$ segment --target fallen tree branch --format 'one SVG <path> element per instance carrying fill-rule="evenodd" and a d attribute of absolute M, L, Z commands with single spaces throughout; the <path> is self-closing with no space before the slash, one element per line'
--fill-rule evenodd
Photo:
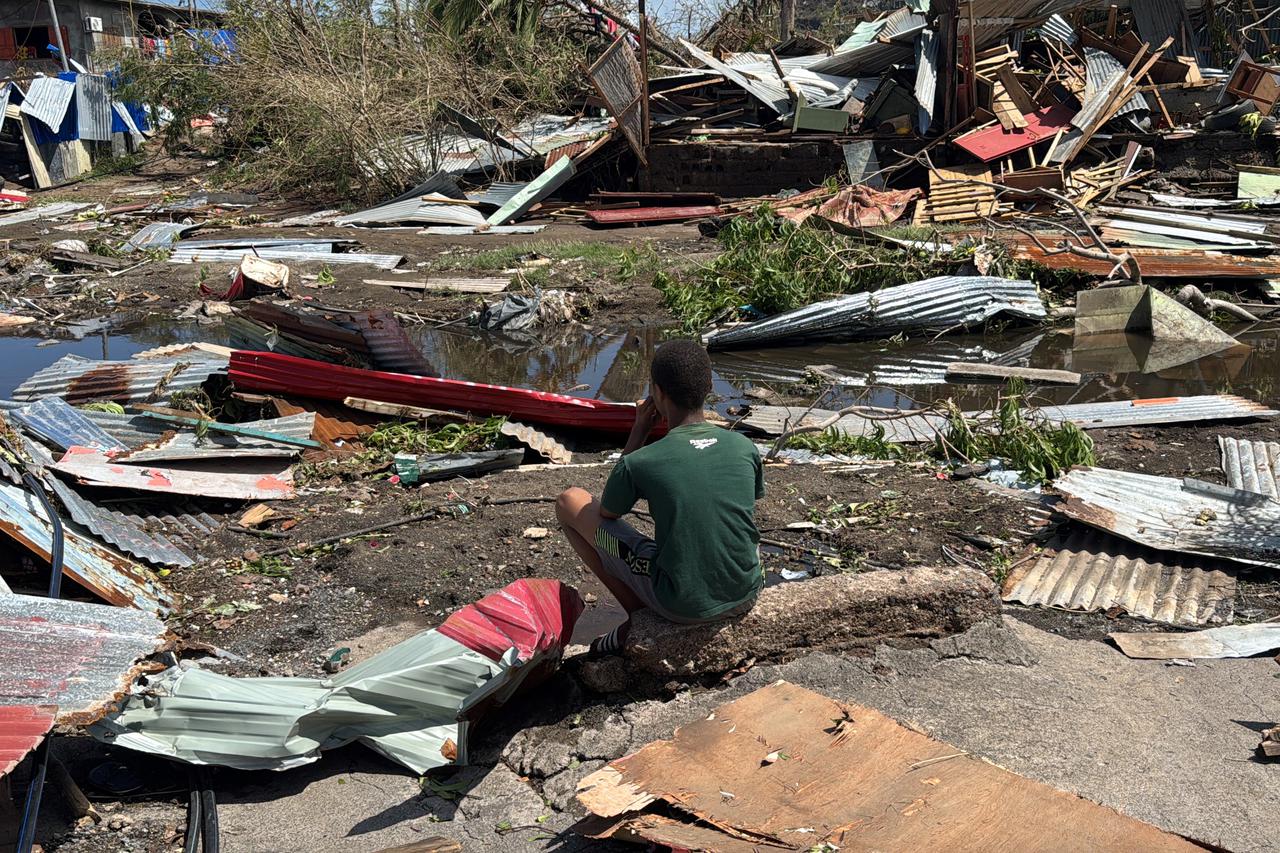
<path fill-rule="evenodd" d="M 1208 297 L 1195 285 L 1188 284 L 1181 289 L 1176 296 L 1177 300 L 1202 316 L 1210 318 L 1214 311 L 1220 311 L 1247 322 L 1260 322 L 1259 318 L 1243 307 L 1229 301 Z"/>

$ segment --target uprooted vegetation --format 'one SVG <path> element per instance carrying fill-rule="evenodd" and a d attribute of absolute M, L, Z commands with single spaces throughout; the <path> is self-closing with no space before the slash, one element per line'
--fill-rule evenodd
<path fill-rule="evenodd" d="M 700 329 L 713 322 L 742 314 L 749 316 L 772 315 L 829 298 L 904 284 L 940 275 L 957 274 L 963 266 L 974 261 L 979 246 L 983 249 L 982 274 L 1019 278 L 1030 270 L 1028 265 L 1011 260 L 1003 247 L 994 243 L 960 243 L 947 252 L 913 248 L 850 236 L 805 224 L 798 225 L 776 214 L 766 203 L 751 215 L 734 218 L 719 233 L 723 252 L 710 263 L 685 277 L 660 272 L 653 283 L 663 294 L 666 305 L 689 330 Z"/>
<path fill-rule="evenodd" d="M 580 67 L 608 42 L 583 37 L 577 15 L 552 16 L 544 4 L 513 0 L 490 4 L 439 2 L 424 4 L 383 4 L 368 0 L 315 4 L 286 0 L 228 0 L 223 28 L 235 31 L 234 50 L 222 41 L 192 32 L 173 38 L 170 52 L 150 59 L 126 50 L 105 59 L 119 63 L 122 99 L 164 106 L 174 117 L 164 130 L 166 145 L 176 150 L 191 141 L 191 119 L 211 113 L 227 116 L 215 140 L 221 151 L 238 162 L 242 179 L 284 189 L 308 189 L 314 193 L 347 201 L 398 192 L 426 176 L 439 141 L 434 135 L 450 109 L 503 121 L 542 109 L 555 110 L 575 101 L 582 84 Z"/>
<path fill-rule="evenodd" d="M 997 459 L 1008 468 L 1021 472 L 1026 481 L 1041 484 L 1048 483 L 1075 465 L 1093 465 L 1096 461 L 1094 442 L 1084 430 L 1071 422 L 1050 422 L 1029 405 L 1023 381 L 1015 377 L 998 397 L 990 411 L 968 415 L 950 400 L 937 406 L 949 419 L 945 430 L 939 432 L 934 443 L 918 448 L 888 440 L 886 430 L 877 423 L 869 435 L 851 435 L 832 426 L 822 431 L 788 435 L 783 442 L 784 447 L 806 449 L 816 453 L 854 455 L 878 459 L 912 461 L 936 460 L 945 463 L 981 463 Z"/>

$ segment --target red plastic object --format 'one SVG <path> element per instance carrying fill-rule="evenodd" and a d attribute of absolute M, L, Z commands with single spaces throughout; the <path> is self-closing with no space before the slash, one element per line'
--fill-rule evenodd
<path fill-rule="evenodd" d="M 1024 115 L 1028 127 L 1007 131 L 998 123 L 989 128 L 964 135 L 954 140 L 955 144 L 985 162 L 1000 158 L 1029 147 L 1043 140 L 1051 138 L 1060 130 L 1068 127 L 1070 120 L 1077 114 L 1072 110 L 1061 105 L 1056 105 Z"/>
<path fill-rule="evenodd" d="M 717 206 L 653 206 L 649 207 L 626 208 L 585 211 L 586 215 L 593 223 L 602 225 L 623 224 L 638 224 L 683 221 L 696 218 L 715 216 L 721 212 Z"/>
<path fill-rule="evenodd" d="M 290 394 L 324 400 L 341 401 L 350 396 L 396 404 L 455 409 L 485 415 L 505 415 L 517 421 L 618 433 L 629 433 L 635 418 L 635 405 L 608 402 L 548 392 L 348 367 L 274 353 L 234 351 L 230 360 L 230 376 L 239 390 Z"/>
<path fill-rule="evenodd" d="M 514 647 L 522 663 L 553 652 L 556 660 L 572 634 L 573 628 L 584 608 L 584 603 L 577 591 L 559 581 L 548 579 L 522 579 L 453 613 L 437 628 L 438 632 L 493 660 L 498 660 Z"/>
<path fill-rule="evenodd" d="M 9 774 L 29 752 L 37 747 L 54 724 L 57 712 L 57 706 L 0 706 L 0 778 Z"/>

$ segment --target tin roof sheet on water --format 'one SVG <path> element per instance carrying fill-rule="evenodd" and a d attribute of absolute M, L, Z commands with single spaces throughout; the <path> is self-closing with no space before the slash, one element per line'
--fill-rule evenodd
<path fill-rule="evenodd" d="M 1068 517 L 1158 550 L 1191 554 L 1280 569 L 1280 503 L 1263 495 L 1190 479 L 1178 479 L 1098 468 L 1080 467 L 1055 480 L 1054 487 L 1067 498 L 1061 509 Z"/>
<path fill-rule="evenodd" d="M 1229 485 L 1234 488 L 1266 495 L 1280 500 L 1280 443 L 1275 442 L 1255 441 L 1218 436 L 1221 459 L 1221 465 Z"/>
<path fill-rule="evenodd" d="M 40 121 L 56 132 L 65 118 L 67 110 L 75 93 L 76 83 L 56 77 L 37 77 L 29 84 L 20 107 L 22 113 Z"/>
<path fill-rule="evenodd" d="M 981 323 L 1001 313 L 1029 319 L 1045 317 L 1045 309 L 1034 284 L 1029 281 L 977 276 L 942 276 L 872 292 L 857 293 L 813 304 L 744 326 L 713 334 L 706 342 L 710 349 L 774 345 L 782 342 L 806 339 L 845 339 L 869 336 L 884 337 L 906 329 L 956 329 Z"/>
<path fill-rule="evenodd" d="M 1038 559 L 1018 565 L 1005 580 L 1002 591 L 1003 600 L 1058 609 L 1087 612 L 1107 611 L 1117 608 L 1129 615 L 1175 625 L 1229 624 L 1233 618 L 1236 584 L 1235 569 L 1216 561 L 1184 557 L 1174 560 L 1153 550 L 1095 530 L 1077 529 L 1048 543 Z"/>
<path fill-rule="evenodd" d="M 139 660 L 155 652 L 164 643 L 165 625 L 153 614 L 134 609 L 24 595 L 0 595 L 0 704 L 30 706 L 58 705 L 57 722 L 67 725 L 88 725 L 104 714 L 112 702 L 123 696 L 140 673 Z"/>
<path fill-rule="evenodd" d="M 130 559 L 80 532 L 71 524 L 64 522 L 64 575 L 80 584 L 111 604 L 164 614 L 173 609 L 174 597 L 148 570 Z M 0 483 L 0 531 L 25 547 L 46 563 L 50 560 L 51 532 L 42 508 L 31 495 L 22 488 Z"/>
<path fill-rule="evenodd" d="M 75 86 L 75 96 L 78 130 L 80 139 L 107 142 L 111 141 L 112 111 L 109 83 L 105 75 L 81 73 L 77 75 Z"/>
<path fill-rule="evenodd" d="M 409 337 L 392 312 L 383 310 L 363 312 L 350 315 L 350 319 L 366 342 L 371 353 L 376 367 L 383 370 L 422 376 L 435 376 L 439 374 L 428 361 L 419 347 Z"/>
<path fill-rule="evenodd" d="M 12 772 L 24 758 L 42 742 L 46 734 L 54 725 L 57 714 L 57 707 L 53 705 L 0 705 L 0 780 Z"/>
<path fill-rule="evenodd" d="M 13 391 L 13 399 L 20 401 L 32 401 L 55 396 L 62 397 L 73 404 L 104 400 L 119 402 L 161 402 L 177 391 L 190 390 L 201 386 L 212 374 L 226 371 L 227 361 L 200 354 L 185 358 L 169 360 L 102 361 L 67 355 L 24 381 Z"/>

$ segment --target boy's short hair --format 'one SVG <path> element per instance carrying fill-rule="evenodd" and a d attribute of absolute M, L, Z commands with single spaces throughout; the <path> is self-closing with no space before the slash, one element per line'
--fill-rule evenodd
<path fill-rule="evenodd" d="M 689 339 L 669 340 L 658 347 L 651 365 L 651 379 L 679 408 L 690 411 L 700 410 L 712 389 L 712 365 L 706 350 L 699 342 Z"/>

